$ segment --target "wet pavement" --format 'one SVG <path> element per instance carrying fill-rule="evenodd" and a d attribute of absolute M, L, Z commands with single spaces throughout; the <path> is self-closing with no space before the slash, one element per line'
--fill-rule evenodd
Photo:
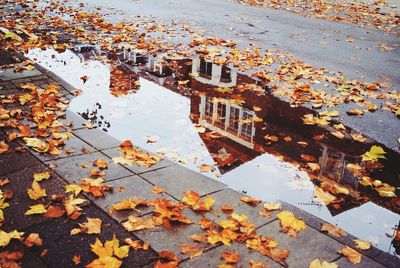
<path fill-rule="evenodd" d="M 19 201 L 6 211 L 6 215 L 14 214 L 14 219 L 25 219 L 17 222 L 8 221 L 4 228 L 7 230 L 17 228 L 21 231 L 39 233 L 46 243 L 42 247 L 30 250 L 15 241 L 5 248 L 9 250 L 21 250 L 26 254 L 22 264 L 27 267 L 77 267 L 72 261 L 73 256 L 80 255 L 84 264 L 95 256 L 85 251 L 94 240 L 95 236 L 70 236 L 69 231 L 78 223 L 61 218 L 56 220 L 46 220 L 39 216 L 21 216 L 27 206 L 34 202 L 26 197 L 25 189 L 30 186 L 32 173 L 46 171 L 48 166 L 52 167 L 52 178 L 42 185 L 52 194 L 62 193 L 65 183 L 75 182 L 75 178 L 82 177 L 80 165 L 85 162 L 91 162 L 101 155 L 110 165 L 107 173 L 114 178 L 107 178 L 115 188 L 122 187 L 127 190 L 123 194 L 117 191 L 107 194 L 106 198 L 95 199 L 85 194 L 82 196 L 91 200 L 84 208 L 86 215 L 78 221 L 83 222 L 86 217 L 94 217 L 102 219 L 105 227 L 100 236 L 100 240 L 110 239 L 114 233 L 120 238 L 130 237 L 134 239 L 139 238 L 150 243 L 152 249 L 145 251 L 135 251 L 130 253 L 129 258 L 124 259 L 123 267 L 137 267 L 150 266 L 157 258 L 153 249 L 157 252 L 168 249 L 178 254 L 182 261 L 180 265 L 184 267 L 193 267 L 205 262 L 212 264 L 220 263 L 220 255 L 225 246 L 210 247 L 200 258 L 189 259 L 180 254 L 179 244 L 188 243 L 190 234 L 201 232 L 201 228 L 197 225 L 175 226 L 171 229 L 158 229 L 128 233 L 117 224 L 128 216 L 117 213 L 109 214 L 107 212 L 111 205 L 127 196 L 136 196 L 149 199 L 154 197 L 150 190 L 153 185 L 163 186 L 166 191 L 165 198 L 180 200 L 183 191 L 190 190 L 198 191 L 202 195 L 208 194 L 217 201 L 216 207 L 226 202 L 233 206 L 237 212 L 245 214 L 256 224 L 258 233 L 276 237 L 282 246 L 290 248 L 291 252 L 286 262 L 276 262 L 244 247 L 242 244 L 233 244 L 230 249 L 238 250 L 242 258 L 239 264 L 246 265 L 251 260 L 258 260 L 276 267 L 288 266 L 307 267 L 311 260 L 318 258 L 339 263 L 340 267 L 353 267 L 346 259 L 334 253 L 346 244 L 353 246 L 352 235 L 339 238 L 320 232 L 321 220 L 284 202 L 283 209 L 292 211 L 308 225 L 298 238 L 289 237 L 279 232 L 279 226 L 274 213 L 269 217 L 263 217 L 257 214 L 261 206 L 250 206 L 240 201 L 244 195 L 230 189 L 224 184 L 211 179 L 171 162 L 154 170 L 137 170 L 134 165 L 129 168 L 112 164 L 109 152 L 116 144 L 115 138 L 97 129 L 89 129 L 81 127 L 85 120 L 68 110 L 65 122 L 72 122 L 73 135 L 81 141 L 68 140 L 65 149 L 75 146 L 88 148 L 92 147 L 94 151 L 81 155 L 68 155 L 55 160 L 38 159 L 43 156 L 35 151 L 6 154 L 0 157 L 1 175 L 10 178 L 11 183 L 5 188 L 12 191 Z M 75 88 L 68 85 L 53 74 L 32 76 L 27 71 L 17 74 L 18 79 L 1 82 L 1 93 L 23 82 L 30 82 L 42 85 L 59 81 L 65 88 L 65 96 L 74 100 L 71 93 Z M 398 259 L 375 248 L 363 252 L 361 267 L 397 267 Z M 212 211 L 203 215 L 217 222 L 226 216 L 220 211 Z M 196 221 L 201 218 L 197 213 L 187 211 L 187 216 Z M 15 170 L 5 170 L 17 156 L 20 166 L 11 165 Z M 265 154 L 269 162 L 275 162 L 273 155 Z M 11 142 L 11 149 L 20 145 L 16 142 Z M 95 141 L 101 135 L 101 144 Z M 18 179 L 20 181 L 17 188 L 14 182 Z M 109 129 L 113 130 L 111 120 Z M 143 217 L 149 214 L 143 211 Z M 83 92 L 90 89 L 82 88 Z M 113 169 L 120 169 L 115 173 Z M 26 187 L 20 187 L 26 183 Z"/>
<path fill-rule="evenodd" d="M 369 143 L 360 146 L 353 142 L 340 141 L 330 138 L 318 143 L 310 139 L 315 131 L 307 134 L 295 129 L 304 127 L 301 123 L 288 128 L 286 124 L 294 117 L 292 112 L 286 113 L 287 123 L 276 127 L 274 120 L 270 121 L 265 117 L 262 125 L 241 123 L 241 129 L 249 127 L 249 131 L 233 135 L 230 129 L 207 120 L 207 98 L 218 97 L 211 80 L 198 77 L 192 79 L 189 88 L 180 88 L 175 79 L 186 80 L 185 75 L 180 72 L 168 73 L 161 75 L 148 72 L 147 65 L 133 65 L 124 62 L 120 67 L 126 66 L 120 76 L 135 82 L 125 86 L 127 93 L 117 96 L 113 95 L 108 86 L 114 74 L 108 65 L 95 60 L 83 60 L 79 53 L 68 51 L 60 54 L 54 51 L 32 50 L 27 56 L 61 77 L 83 93 L 71 100 L 70 109 L 119 140 L 131 139 L 138 146 L 151 152 L 156 153 L 199 173 L 201 165 L 213 166 L 215 170 L 206 175 L 235 189 L 266 201 L 283 200 L 328 222 L 334 223 L 348 232 L 371 242 L 381 249 L 394 254 L 395 250 L 391 244 L 392 238 L 388 236 L 398 224 L 400 218 L 397 204 L 368 191 L 363 190 L 363 186 L 354 183 L 354 178 L 349 174 L 340 174 L 347 163 L 360 161 L 359 156 L 369 147 Z M 348 189 L 359 189 L 352 196 L 336 205 L 327 206 L 315 201 L 315 175 L 339 182 Z M 246 104 L 232 104 L 230 112 L 234 114 L 234 109 L 240 109 L 241 113 L 250 112 L 255 105 L 267 109 L 270 105 L 277 110 L 285 109 L 251 93 L 241 95 Z M 311 154 L 325 172 L 314 174 L 299 163 L 305 162 L 300 156 L 304 154 Z M 395 164 L 385 163 L 387 171 L 378 175 L 395 185 L 398 169 Z M 279 136 L 280 141 L 263 147 L 265 136 L 274 137 Z M 235 119 L 230 116 L 226 116 L 231 122 L 226 125 L 234 127 Z M 84 84 L 80 78 L 87 73 L 90 77 Z M 300 141 L 309 143 L 307 147 L 296 145 Z M 119 154 L 116 150 L 108 155 L 113 157 Z M 210 138 L 210 134 L 219 135 L 219 139 Z M 185 63 L 186 69 L 192 70 L 192 65 Z M 239 75 L 238 82 L 248 79 Z M 330 155 L 327 160 L 323 160 L 323 154 Z M 339 162 L 342 154 L 346 162 Z M 169 173 L 165 173 L 165 180 L 169 178 Z M 265 126 L 273 132 L 264 131 Z M 290 141 L 284 141 L 285 137 L 290 137 Z M 329 164 L 323 161 L 337 161 Z M 334 164 L 333 168 L 323 167 Z M 261 99 L 262 103 L 257 103 L 257 99 Z M 333 160 L 339 155 L 339 159 Z"/>

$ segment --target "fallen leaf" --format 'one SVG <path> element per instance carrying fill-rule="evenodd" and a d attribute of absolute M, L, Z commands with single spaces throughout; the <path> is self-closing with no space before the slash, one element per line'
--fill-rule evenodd
<path fill-rule="evenodd" d="M 260 202 L 261 204 L 261 200 L 247 196 L 244 196 L 240 198 L 240 201 L 247 203 L 247 204 L 255 206 L 259 204 Z"/>
<path fill-rule="evenodd" d="M 292 212 L 287 211 L 283 211 L 279 213 L 278 212 L 277 217 L 280 221 L 280 223 L 282 228 L 281 230 L 286 233 L 290 236 L 297 236 L 300 231 L 306 228 L 305 222 L 295 217 Z"/>
<path fill-rule="evenodd" d="M 100 159 L 98 159 L 94 161 L 93 165 L 99 167 L 97 168 L 103 169 L 108 168 L 108 162 L 104 161 L 106 160 Z"/>
<path fill-rule="evenodd" d="M 271 211 L 280 210 L 282 208 L 282 204 L 280 203 L 264 203 L 263 205 L 264 209 L 269 210 L 267 211 Z"/>
<path fill-rule="evenodd" d="M 213 167 L 205 164 L 202 164 L 202 166 L 201 164 L 199 168 L 201 173 L 202 171 L 203 173 L 208 172 L 212 172 L 216 169 Z"/>
<path fill-rule="evenodd" d="M 326 262 L 328 261 L 324 261 L 321 263 L 322 262 L 318 259 L 315 259 L 310 263 L 309 268 L 337 268 L 338 266 L 337 264 L 333 262 L 332 263 Z"/>
<path fill-rule="evenodd" d="M 49 172 L 43 172 L 41 173 L 34 173 L 34 175 L 33 176 L 35 181 L 40 182 L 40 181 L 49 179 L 51 175 L 50 174 Z"/>
<path fill-rule="evenodd" d="M 46 190 L 42 188 L 41 188 L 40 184 L 36 181 L 33 181 L 32 186 L 32 188 L 27 190 L 27 193 L 30 199 L 35 200 L 37 200 L 48 195 L 46 195 Z"/>
<path fill-rule="evenodd" d="M 200 256 L 203 254 L 203 251 L 199 246 L 195 245 L 187 244 L 182 244 L 178 246 L 181 248 L 181 252 L 186 255 L 190 257 L 188 258 L 192 258 Z"/>
<path fill-rule="evenodd" d="M 165 189 L 162 188 L 157 186 L 153 186 L 155 187 L 152 187 L 151 191 L 153 192 L 151 193 L 158 194 L 165 193 Z"/>
<path fill-rule="evenodd" d="M 365 250 L 369 250 L 371 248 L 372 244 L 369 242 L 357 239 L 354 239 L 356 240 L 352 240 L 356 243 L 356 246 L 354 246 L 358 249 Z"/>
<path fill-rule="evenodd" d="M 178 258 L 173 252 L 169 251 L 161 251 L 159 254 L 160 260 L 158 260 L 154 267 L 155 268 L 174 268 L 178 266 L 179 260 Z"/>
<path fill-rule="evenodd" d="M 325 231 L 332 235 L 337 236 L 335 237 L 340 237 L 347 236 L 347 233 L 341 229 L 337 227 L 334 225 L 328 223 L 324 223 L 321 227 L 321 231 Z"/>
<path fill-rule="evenodd" d="M 354 264 L 357 264 L 361 262 L 361 254 L 355 250 L 347 246 L 345 246 L 338 252 L 344 255 L 347 259 L 349 261 Z"/>
<path fill-rule="evenodd" d="M 8 151 L 9 147 L 4 141 L 0 141 L 0 154 L 2 154 Z"/>
<path fill-rule="evenodd" d="M 239 253 L 236 251 L 234 251 L 230 252 L 226 251 L 222 253 L 221 257 L 226 263 L 230 264 L 234 264 L 238 263 L 238 262 L 240 258 Z"/>
<path fill-rule="evenodd" d="M 113 209 L 118 211 L 123 210 L 132 210 L 139 211 L 135 208 L 140 205 L 147 206 L 149 205 L 149 202 L 144 199 L 140 199 L 132 197 L 132 198 L 125 199 L 121 201 L 118 203 L 112 205 L 112 207 Z"/>
<path fill-rule="evenodd" d="M 81 257 L 78 255 L 74 255 L 72 259 L 72 262 L 76 265 L 80 264 L 81 262 Z"/>
<path fill-rule="evenodd" d="M 43 204 L 39 204 L 31 206 L 30 205 L 30 209 L 29 210 L 25 212 L 25 215 L 42 214 L 46 213 L 47 211 L 47 210 L 44 206 Z"/>
<path fill-rule="evenodd" d="M 70 231 L 71 235 L 74 235 L 79 233 L 94 234 L 99 234 L 101 231 L 102 220 L 97 218 L 87 218 L 87 222 L 83 223 L 79 223 L 80 228 L 75 228 Z"/>
<path fill-rule="evenodd" d="M 383 149 L 382 147 L 374 145 L 374 146 L 371 147 L 369 151 L 368 151 L 362 155 L 362 161 L 376 161 L 379 159 L 386 159 L 385 155 L 386 153 Z"/>
<path fill-rule="evenodd" d="M 8 245 L 12 239 L 22 240 L 22 236 L 25 234 L 23 232 L 19 232 L 15 230 L 8 233 L 4 231 L 0 230 L 0 247 L 4 247 Z"/>
<path fill-rule="evenodd" d="M 31 233 L 24 241 L 24 245 L 29 248 L 33 246 L 42 246 L 43 241 L 42 240 L 39 236 L 39 234 L 35 233 Z"/>

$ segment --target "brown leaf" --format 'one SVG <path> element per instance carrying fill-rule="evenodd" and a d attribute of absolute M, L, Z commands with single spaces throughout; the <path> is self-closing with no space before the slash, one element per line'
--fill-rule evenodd
<path fill-rule="evenodd" d="M 39 234 L 35 233 L 31 233 L 25 240 L 24 242 L 25 246 L 29 248 L 33 246 L 42 246 L 42 240 L 39 236 Z"/>
<path fill-rule="evenodd" d="M 337 227 L 334 225 L 327 223 L 326 223 L 322 225 L 321 230 L 321 231 L 325 231 L 332 235 L 337 236 L 335 237 L 340 237 L 347 236 L 347 233 L 341 229 Z"/>
<path fill-rule="evenodd" d="M 345 246 L 338 252 L 344 255 L 347 259 L 349 261 L 354 264 L 357 264 L 361 262 L 361 254 L 355 250 L 347 246 Z"/>
<path fill-rule="evenodd" d="M 222 253 L 221 257 L 225 262 L 230 264 L 234 264 L 238 263 L 238 262 L 240 258 L 239 253 L 237 251 L 233 251 L 231 252 L 226 251 Z"/>
<path fill-rule="evenodd" d="M 181 248 L 181 252 L 186 255 L 190 257 L 191 258 L 197 257 L 202 255 L 203 254 L 203 250 L 198 246 L 196 245 L 186 244 L 182 244 L 178 246 Z"/>

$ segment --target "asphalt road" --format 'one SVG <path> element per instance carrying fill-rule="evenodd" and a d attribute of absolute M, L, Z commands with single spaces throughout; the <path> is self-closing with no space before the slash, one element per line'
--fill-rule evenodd
<path fill-rule="evenodd" d="M 89 7 L 101 7 L 108 15 L 108 20 L 115 21 L 132 18 L 137 15 L 154 16 L 156 20 L 167 22 L 171 20 L 184 21 L 190 25 L 204 30 L 204 34 L 231 39 L 243 45 L 251 43 L 257 44 L 265 48 L 276 48 L 290 52 L 300 59 L 317 67 L 324 67 L 331 71 L 339 71 L 352 79 L 360 79 L 372 82 L 387 77 L 395 90 L 400 90 L 400 39 L 395 35 L 388 35 L 381 31 L 366 29 L 342 23 L 332 22 L 320 19 L 307 18 L 279 10 L 252 7 L 238 4 L 225 0 L 204 0 L 200 1 L 186 0 L 172 0 L 168 1 L 150 0 L 139 1 L 131 0 L 81 0 L 76 3 L 83 2 Z M 382 143 L 393 150 L 400 152 L 400 145 L 397 140 L 400 136 L 400 124 L 399 119 L 389 112 L 382 112 L 368 113 L 362 117 L 350 117 L 345 114 L 346 108 L 342 108 L 341 121 L 350 127 Z M 384 44 L 395 49 L 386 52 L 380 49 L 379 44 Z"/>

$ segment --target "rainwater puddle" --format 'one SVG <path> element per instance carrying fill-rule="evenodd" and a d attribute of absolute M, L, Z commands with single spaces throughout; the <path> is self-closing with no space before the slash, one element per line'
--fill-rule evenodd
<path fill-rule="evenodd" d="M 299 169 L 297 164 L 283 161 L 285 154 L 293 153 L 292 147 L 286 146 L 274 148 L 275 153 L 266 152 L 267 148 L 261 147 L 258 142 L 258 135 L 264 141 L 263 129 L 256 128 L 255 114 L 244 106 L 260 106 L 264 105 L 244 94 L 246 103 L 227 101 L 220 98 L 216 101 L 209 87 L 228 88 L 248 79 L 228 70 L 221 69 L 195 59 L 178 67 L 181 69 L 197 67 L 201 75 L 190 80 L 190 88 L 182 88 L 173 81 L 179 74 L 166 73 L 154 62 L 150 66 L 157 75 L 142 72 L 132 67 L 128 79 L 140 87 L 125 95 L 115 96 L 111 94 L 109 89 L 111 67 L 96 60 L 85 60 L 84 56 L 68 50 L 62 54 L 51 50 L 32 50 L 26 55 L 53 72 L 78 89 L 82 90 L 82 94 L 71 101 L 70 109 L 79 114 L 121 141 L 129 139 L 136 145 L 153 153 L 159 153 L 195 171 L 199 171 L 199 166 L 203 164 L 216 167 L 213 172 L 203 173 L 214 179 L 221 181 L 233 188 L 265 201 L 283 200 L 343 229 L 361 239 L 369 241 L 382 250 L 394 254 L 395 249 L 391 244 L 392 238 L 386 235 L 393 235 L 395 227 L 399 224 L 400 216 L 370 200 L 354 205 L 344 206 L 338 209 L 319 204 L 314 201 L 315 188 L 309 174 Z M 328 168 L 324 168 L 325 172 L 338 173 L 334 169 L 339 163 L 332 164 L 332 160 L 348 161 L 347 157 L 337 158 L 338 152 L 332 152 L 331 147 L 325 145 L 312 151 L 325 157 Z M 351 182 L 351 176 L 341 173 L 340 176 Z M 209 136 L 210 131 L 221 138 L 213 139 Z M 85 75 L 89 77 L 85 84 L 80 77 Z M 183 75 L 179 81 L 185 81 L 188 77 Z M 219 161 L 224 164 L 217 166 L 213 165 Z M 221 73 L 218 77 L 215 69 Z"/>

